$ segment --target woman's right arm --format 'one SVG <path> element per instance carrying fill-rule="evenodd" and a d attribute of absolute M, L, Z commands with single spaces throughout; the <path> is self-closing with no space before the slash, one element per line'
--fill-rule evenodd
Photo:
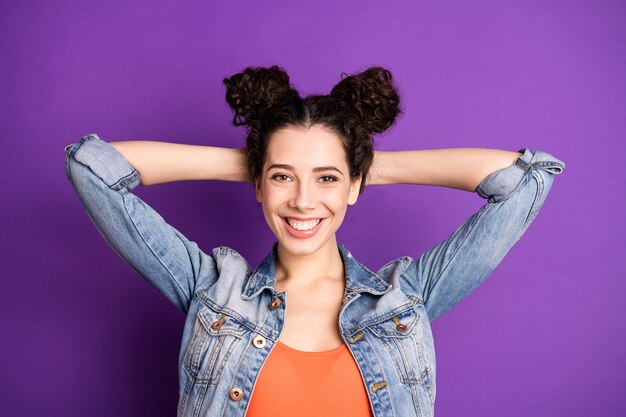
<path fill-rule="evenodd" d="M 175 228 L 171 226 L 151 207 L 130 191 L 138 186 L 181 180 L 204 179 L 216 179 L 230 181 L 246 180 L 243 150 L 147 141 L 113 142 L 108 144 L 93 133 L 82 137 L 78 142 L 66 146 L 66 174 L 88 215 L 101 234 L 117 253 L 137 272 L 161 292 L 185 314 L 197 285 L 210 286 L 217 280 L 218 274 L 214 257 L 201 251 L 196 243 L 189 240 Z"/>
<path fill-rule="evenodd" d="M 111 146 L 115 147 L 134 168 L 139 172 L 142 185 L 151 185 L 168 182 L 187 180 L 218 180 L 244 182 L 250 182 L 245 162 L 245 149 L 240 149 L 171 143 L 167 142 L 147 141 L 124 141 L 122 142 L 108 142 Z"/>

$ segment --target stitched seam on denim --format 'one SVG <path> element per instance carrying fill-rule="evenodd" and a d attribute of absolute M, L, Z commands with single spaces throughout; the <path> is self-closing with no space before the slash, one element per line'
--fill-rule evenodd
<path fill-rule="evenodd" d="M 218 305 L 210 299 L 204 294 L 205 290 L 201 290 L 197 292 L 197 298 L 210 309 L 217 312 L 221 313 L 225 313 L 230 316 L 249 329 L 258 333 L 260 333 L 266 337 L 270 337 L 266 333 L 261 326 L 257 325 L 244 317 L 237 312 L 227 307 Z"/>
<path fill-rule="evenodd" d="M 184 296 L 185 292 L 183 288 L 174 275 L 167 267 L 163 262 L 160 257 L 156 254 L 152 248 L 148 243 L 143 235 L 139 229 L 135 220 L 129 211 L 126 200 L 127 196 L 125 192 L 118 192 L 122 196 L 124 208 L 136 231 L 146 246 L 153 255 L 159 262 L 172 278 Z M 191 301 L 187 298 L 183 306 L 186 314 L 188 308 L 187 304 Z M 194 274 L 194 282 L 197 280 Z M 175 237 L 180 241 L 177 236 Z"/>
<path fill-rule="evenodd" d="M 476 214 L 474 221 L 470 224 L 465 236 L 458 246 L 454 253 L 453 253 L 448 261 L 437 276 L 432 287 L 430 289 L 429 298 L 430 300 L 430 294 L 441 278 L 446 272 L 452 262 L 456 259 L 457 255 L 464 245 L 469 237 L 472 233 L 475 228 L 476 224 L 484 217 L 487 210 L 486 207 L 492 207 L 488 204 L 484 204 L 479 210 Z M 425 305 L 429 302 L 425 301 L 424 303 Z"/>
<path fill-rule="evenodd" d="M 117 191 L 118 191 L 122 188 L 133 182 L 138 178 L 139 178 L 139 172 L 134 169 L 133 169 L 131 173 L 122 177 L 119 179 L 113 184 L 109 187 L 111 188 Z"/>
<path fill-rule="evenodd" d="M 381 271 L 393 264 L 399 261 L 402 266 L 403 270 L 400 274 L 404 272 L 407 268 L 410 263 L 410 260 L 408 260 L 408 256 L 401 256 L 401 257 L 394 259 L 391 260 L 378 269 L 380 270 L 375 274 L 380 276 L 379 273 Z"/>
<path fill-rule="evenodd" d="M 538 177 L 533 173 L 532 177 L 535 181 L 537 185 L 537 189 L 531 205 L 522 226 L 521 230 L 524 231 L 528 226 L 530 221 L 532 221 L 531 216 L 536 206 L 538 201 L 540 201 L 543 194 L 543 179 Z M 541 177 L 541 173 L 537 173 L 538 176 Z"/>
<path fill-rule="evenodd" d="M 108 187 L 116 191 L 119 191 L 121 187 L 125 187 L 126 185 L 131 183 L 135 181 L 139 176 L 139 172 L 137 171 L 131 166 L 132 172 L 118 179 L 115 183 Z M 79 145 L 68 154 L 70 157 L 72 156 L 76 159 L 80 150 L 82 150 L 85 144 L 90 140 L 94 140 L 96 136 L 92 135 L 87 135 L 82 137 L 79 141 Z"/>
<path fill-rule="evenodd" d="M 532 164 L 535 166 L 541 168 L 549 167 L 550 168 L 558 167 L 563 169 L 564 165 L 558 162 L 554 161 L 538 161 Z"/>
<path fill-rule="evenodd" d="M 530 163 L 525 161 L 520 157 L 516 159 L 513 165 L 517 166 L 525 172 L 527 172 L 532 169 L 533 165 L 533 164 Z"/>
<path fill-rule="evenodd" d="M 402 382 L 409 384 L 413 382 L 417 382 L 416 378 L 412 378 L 411 369 L 409 363 L 409 361 L 403 346 L 402 345 L 402 340 L 398 340 L 397 338 L 391 338 L 392 342 L 396 349 L 400 355 L 400 364 L 405 373 L 401 376 Z"/>
<path fill-rule="evenodd" d="M 363 290 L 354 292 L 361 292 L 369 289 L 373 291 L 381 291 L 373 293 L 378 295 L 383 294 L 391 288 L 391 284 L 386 283 L 377 273 L 372 271 L 362 264 L 355 259 L 348 250 L 344 248 L 347 251 L 346 255 L 353 259 L 355 265 L 357 266 L 366 273 L 373 276 L 376 282 L 381 285 L 388 287 L 383 290 L 372 290 L 371 288 L 361 287 L 356 287 L 350 288 L 356 290 Z"/>
<path fill-rule="evenodd" d="M 393 341 L 386 339 L 380 340 L 380 342 L 387 352 L 387 354 L 396 371 L 401 382 L 407 385 L 405 376 L 402 372 L 402 365 L 400 362 L 403 360 L 397 356 L 397 349 L 393 349 L 392 345 Z"/>
<path fill-rule="evenodd" d="M 204 401 L 204 398 L 208 389 L 208 384 L 202 384 L 202 389 L 200 390 L 200 394 L 197 396 L 193 414 L 194 417 L 198 417 Z"/>
<path fill-rule="evenodd" d="M 77 153 L 82 149 L 85 144 L 90 138 L 91 137 L 82 137 L 78 142 L 76 148 L 72 149 L 70 149 L 70 151 L 68 154 L 68 156 L 76 158 Z"/>
<path fill-rule="evenodd" d="M 214 347 L 211 351 L 211 355 L 210 355 L 206 364 L 209 369 L 206 369 L 205 372 L 208 371 L 207 375 L 202 374 L 202 379 L 206 381 L 210 385 L 214 377 L 216 372 L 218 372 L 217 367 L 217 361 L 223 348 L 226 336 L 227 335 L 218 335 L 212 337 L 217 337 L 216 343 Z"/>
<path fill-rule="evenodd" d="M 390 265 L 395 262 L 399 259 L 401 264 L 401 271 L 397 273 L 397 277 L 402 277 L 409 267 L 413 259 L 407 256 L 402 256 L 402 257 L 392 260 L 379 269 L 379 272 L 383 270 Z M 406 293 L 404 290 L 403 292 L 408 298 L 417 300 L 417 302 L 423 302 L 421 294 L 415 292 L 413 293 Z M 400 289 L 402 284 L 399 284 Z"/>
<path fill-rule="evenodd" d="M 426 353 L 426 348 L 422 342 L 422 338 L 417 336 L 417 332 L 413 332 L 410 336 L 413 346 L 415 346 L 415 352 L 417 356 L 417 360 L 418 364 L 417 369 L 418 375 L 417 379 L 420 384 L 426 385 L 427 379 L 425 376 L 425 373 L 427 377 L 432 365 L 429 362 Z"/>
<path fill-rule="evenodd" d="M 244 358 L 248 357 L 248 350 L 253 349 L 257 350 L 256 346 L 253 348 L 251 343 L 246 343 L 244 351 L 241 354 L 238 359 L 239 359 L 234 369 L 233 375 L 231 381 L 230 380 L 226 386 L 233 387 L 235 381 L 239 375 L 239 371 L 241 368 L 241 363 Z M 252 382 L 252 386 L 250 390 L 250 395 L 252 395 L 253 391 L 261 373 L 261 369 L 266 362 L 268 357 L 272 350 L 276 345 L 273 345 L 268 353 L 264 358 L 259 370 L 256 374 L 254 381 Z M 225 412 L 226 407 L 231 403 L 227 400 L 223 402 L 223 406 L 218 415 L 222 416 L 226 415 Z M 248 398 L 245 411 L 246 413 L 250 403 L 250 398 Z M 241 389 L 245 389 L 245 385 L 243 385 Z"/>
<path fill-rule="evenodd" d="M 374 294 L 381 295 L 379 294 L 384 294 L 386 290 L 388 290 L 392 287 L 391 284 L 387 284 L 380 276 L 363 265 L 359 262 L 357 260 L 356 265 L 359 267 L 364 271 L 369 274 L 373 275 L 378 284 L 384 285 L 388 285 L 387 289 L 381 290 L 375 290 L 370 288 L 362 287 L 358 287 L 355 289 L 360 290 L 364 290 L 362 291 L 368 290 L 375 291 Z"/>
<path fill-rule="evenodd" d="M 186 408 L 189 397 L 190 397 L 194 382 L 192 378 L 188 378 L 183 393 L 180 400 L 179 407 L 178 415 L 182 415 Z"/>
<path fill-rule="evenodd" d="M 392 310 L 387 313 L 373 318 L 361 323 L 354 328 L 352 330 L 349 334 L 354 334 L 362 329 L 379 323 L 383 321 L 387 320 L 395 315 L 406 311 L 414 307 L 418 300 L 413 300 Z"/>
<path fill-rule="evenodd" d="M 192 330 L 191 337 L 186 347 L 183 359 L 183 366 L 188 372 L 190 376 L 194 381 L 194 383 L 199 380 L 198 375 L 198 370 L 195 368 L 199 368 L 198 362 L 200 361 L 196 357 L 203 348 L 205 344 L 213 340 L 203 336 L 203 334 L 206 330 L 197 317 Z"/>
<path fill-rule="evenodd" d="M 489 197 L 481 188 L 479 184 L 476 189 L 476 191 L 480 197 L 484 199 L 488 199 Z"/>
<path fill-rule="evenodd" d="M 250 331 L 249 327 L 244 325 L 238 320 L 234 317 L 230 316 L 228 317 L 233 319 L 228 321 L 229 326 L 235 323 L 237 324 L 233 327 L 225 327 L 221 326 L 220 328 L 216 330 L 211 327 L 212 322 L 204 314 L 203 308 L 209 310 L 213 313 L 213 310 L 206 306 L 204 307 L 200 307 L 199 312 L 197 315 L 198 319 L 202 324 L 209 335 L 214 336 L 218 336 L 228 334 L 241 339 L 246 333 Z M 243 327 L 242 329 L 236 329 L 237 325 Z M 222 323 L 226 322 L 225 318 Z M 225 315 L 222 313 L 223 317 Z"/>
<path fill-rule="evenodd" d="M 367 390 L 368 384 L 361 368 L 361 366 L 358 366 L 358 362 L 350 346 L 350 344 L 346 344 L 347 347 L 354 359 L 357 364 L 357 368 L 362 381 L 364 387 L 366 387 L 367 396 L 371 411 L 375 414 L 375 410 L 374 401 L 370 395 L 370 391 L 368 388 Z M 366 342 L 369 346 L 369 349 L 375 353 L 376 351 L 374 347 L 368 339 L 369 338 L 363 338 L 365 344 Z M 385 373 L 385 369 L 381 367 L 384 379 L 387 380 Z M 381 404 L 378 401 L 377 404 Z M 392 412 L 393 414 L 393 409 Z"/>
<path fill-rule="evenodd" d="M 415 384 L 407 384 L 410 389 L 411 393 L 411 397 L 413 402 L 414 408 L 416 410 L 417 416 L 421 417 L 425 417 L 426 415 L 422 409 L 422 408 L 419 401 L 419 385 Z"/>
<path fill-rule="evenodd" d="M 237 338 L 235 339 L 231 339 L 231 342 L 228 347 L 224 353 L 222 358 L 219 364 L 215 364 L 214 368 L 215 370 L 212 375 L 208 383 L 212 385 L 217 385 L 226 366 L 234 350 L 238 347 L 241 342 L 242 338 Z M 219 356 L 219 352 L 216 358 L 216 363 Z M 224 345 L 222 342 L 222 349 Z"/>
<path fill-rule="evenodd" d="M 389 321 L 388 320 L 384 320 L 373 325 L 370 325 L 373 333 L 380 337 L 387 337 L 402 338 L 407 337 L 413 332 L 414 328 L 420 320 L 420 315 L 412 309 L 407 309 L 401 313 L 397 313 L 392 319 L 395 324 L 397 324 L 396 321 L 400 322 L 397 316 L 402 314 L 408 311 L 413 311 L 415 316 L 413 320 L 406 326 L 406 330 L 404 333 L 400 332 L 394 327 L 395 330 L 391 331 L 383 330 L 374 330 L 374 327 Z M 406 321 L 405 319 L 402 320 Z"/>
<path fill-rule="evenodd" d="M 526 177 L 529 175 L 533 168 L 533 164 L 528 163 L 519 157 L 515 161 L 515 162 L 507 167 L 502 169 L 506 169 L 515 166 L 521 170 L 522 170 Z M 503 201 L 507 199 L 519 189 L 524 181 L 524 175 L 520 180 L 513 189 L 507 194 L 502 196 L 502 198 L 499 202 Z M 496 203 L 495 198 L 497 196 L 490 196 L 487 194 L 480 188 L 481 182 L 477 188 L 477 193 L 482 197 L 487 200 L 491 203 Z"/>

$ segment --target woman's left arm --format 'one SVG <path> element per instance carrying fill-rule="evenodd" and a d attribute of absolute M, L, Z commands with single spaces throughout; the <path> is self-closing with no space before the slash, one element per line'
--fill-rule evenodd
<path fill-rule="evenodd" d="M 366 185 L 405 184 L 432 185 L 459 189 L 474 192 L 481 181 L 488 175 L 497 170 L 511 165 L 523 153 L 503 150 L 479 148 L 450 148 L 446 149 L 416 150 L 389 152 L 376 151 L 370 174 Z"/>
<path fill-rule="evenodd" d="M 431 323 L 459 302 L 483 282 L 501 261 L 509 250 L 519 239 L 533 220 L 542 206 L 553 182 L 554 174 L 560 174 L 565 167 L 564 162 L 545 152 L 523 148 L 516 152 L 477 148 L 453 148 L 445 149 L 386 152 L 376 152 L 368 184 L 392 184 L 396 183 L 436 185 L 472 191 L 488 201 L 442 242 L 434 246 L 415 260 L 410 258 L 400 279 L 403 290 L 421 296 Z"/>

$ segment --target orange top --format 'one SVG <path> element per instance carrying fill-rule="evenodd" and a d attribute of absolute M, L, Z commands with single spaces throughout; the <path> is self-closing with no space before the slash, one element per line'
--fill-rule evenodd
<path fill-rule="evenodd" d="M 358 368 L 345 343 L 331 350 L 319 352 L 309 352 L 297 350 L 278 341 L 262 368 L 253 391 L 246 417 L 265 417 L 288 416 L 309 417 L 332 416 L 355 417 L 371 417 L 372 415 L 368 397 Z"/>

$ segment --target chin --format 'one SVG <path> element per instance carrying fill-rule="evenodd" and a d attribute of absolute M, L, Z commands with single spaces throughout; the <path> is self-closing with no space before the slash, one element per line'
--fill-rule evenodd
<path fill-rule="evenodd" d="M 298 256 L 304 256 L 313 254 L 322 248 L 329 243 L 329 239 L 325 239 L 323 242 L 318 239 L 307 241 L 303 240 L 301 241 L 297 241 L 293 239 L 285 238 L 287 239 L 279 240 L 279 243 L 285 251 L 291 254 Z"/>
<path fill-rule="evenodd" d="M 323 245 L 306 242 L 300 242 L 286 241 L 284 240 L 279 243 L 285 251 L 291 254 L 301 256 L 309 255 L 315 253 Z"/>

